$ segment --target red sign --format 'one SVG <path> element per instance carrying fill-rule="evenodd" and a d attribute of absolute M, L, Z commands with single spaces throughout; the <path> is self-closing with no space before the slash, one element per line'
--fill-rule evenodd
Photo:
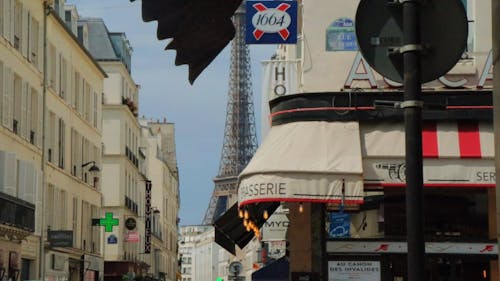
<path fill-rule="evenodd" d="M 139 242 L 139 236 L 138 232 L 134 231 L 126 233 L 125 237 L 125 241 L 128 242 Z"/>

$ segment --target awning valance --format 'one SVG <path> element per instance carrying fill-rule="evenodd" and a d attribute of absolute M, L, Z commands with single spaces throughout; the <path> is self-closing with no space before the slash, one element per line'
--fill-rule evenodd
<path fill-rule="evenodd" d="M 488 158 L 492 159 L 494 156 L 494 140 L 492 122 L 465 121 L 427 121 L 423 123 L 422 136 L 423 158 L 455 158 Z M 368 122 L 360 124 L 361 138 L 361 143 L 363 158 L 400 158 L 405 156 L 405 130 L 403 122 Z"/>
<path fill-rule="evenodd" d="M 346 203 L 355 204 L 361 204 L 363 200 L 362 159 L 359 126 L 357 122 L 342 122 L 306 121 L 273 126 L 251 161 L 239 176 L 239 184 L 238 199 L 240 206 L 249 204 L 274 201 L 289 202 L 310 202 L 339 203 L 344 199 Z"/>

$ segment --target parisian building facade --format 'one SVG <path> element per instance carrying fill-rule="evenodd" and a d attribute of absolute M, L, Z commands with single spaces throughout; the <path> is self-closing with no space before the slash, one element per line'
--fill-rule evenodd
<path fill-rule="evenodd" d="M 151 124 L 140 124 L 138 118 L 138 87 L 131 77 L 131 47 L 124 33 L 110 33 L 100 19 L 81 19 L 75 6 L 66 4 L 64 0 L 43 1 L 39 0 L 1 0 L 0 8 L 0 163 L 0 280 L 107 280 L 129 278 L 159 280 L 175 280 L 177 270 L 178 176 L 175 154 L 174 124 L 160 124 L 162 132 L 145 130 Z M 120 223 L 109 232 L 98 222 L 109 214 Z M 157 154 L 148 154 L 151 137 L 156 139 L 155 147 Z M 100 32 L 109 40 L 95 41 L 96 32 Z M 163 171 L 161 176 L 151 173 L 150 169 Z M 164 198 L 158 203 L 151 198 Z"/>

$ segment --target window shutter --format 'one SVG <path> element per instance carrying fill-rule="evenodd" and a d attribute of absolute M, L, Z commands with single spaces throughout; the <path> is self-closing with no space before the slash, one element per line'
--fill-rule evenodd
<path fill-rule="evenodd" d="M 43 50 L 43 39 L 45 35 L 44 33 L 43 24 L 41 24 L 37 22 L 37 25 L 39 29 L 38 36 L 38 60 L 37 67 L 38 65 L 38 70 L 42 72 L 43 70 L 43 55 L 44 57 Z"/>
<path fill-rule="evenodd" d="M 11 0 L 4 0 L 2 1 L 3 9 L 3 34 L 4 38 L 10 41 L 10 31 L 11 21 L 10 4 Z"/>
<path fill-rule="evenodd" d="M 25 120 L 26 120 L 25 124 L 26 132 L 26 137 L 28 141 L 31 141 L 31 131 L 35 131 L 33 130 L 32 119 L 32 89 L 29 84 L 26 84 L 26 89 L 27 87 L 26 94 L 26 103 L 25 110 L 26 108 Z"/>
<path fill-rule="evenodd" d="M 36 182 L 36 173 L 34 164 L 31 162 L 26 162 L 26 169 L 27 173 L 26 182 L 26 190 L 23 196 L 24 196 L 23 199 L 28 202 L 35 204 L 36 202 L 36 196 L 35 191 L 36 193 L 36 186 L 35 188 Z"/>
<path fill-rule="evenodd" d="M 26 179 L 28 175 L 27 172 L 27 166 L 25 161 L 21 160 L 17 160 L 17 171 L 18 169 L 17 178 L 17 192 L 16 196 L 20 199 L 24 200 L 24 195 L 26 192 L 27 187 L 26 184 Z"/>
<path fill-rule="evenodd" d="M 27 135 L 28 137 L 27 130 L 27 120 L 26 116 L 27 106 L 28 97 L 27 99 L 28 91 L 28 86 L 26 82 L 22 82 L 21 91 L 21 104 L 20 125 L 19 127 L 20 131 L 20 136 L 28 140 Z"/>
<path fill-rule="evenodd" d="M 15 26 L 14 24 L 15 20 L 14 16 L 15 14 L 15 0 L 7 0 L 11 3 L 9 3 L 10 17 L 10 24 L 9 28 L 10 28 L 9 34 L 9 38 L 8 39 L 11 44 L 14 45 Z"/>
<path fill-rule="evenodd" d="M 42 230 L 41 222 L 43 213 L 42 210 L 42 190 L 43 192 L 42 183 L 42 175 L 43 175 L 40 169 L 36 168 L 35 169 L 34 177 L 35 181 L 35 185 L 34 183 L 36 197 L 35 208 L 35 230 L 34 234 L 39 236 L 40 234 L 41 236 L 41 228 Z"/>
<path fill-rule="evenodd" d="M 22 33 L 21 45 L 22 53 L 25 58 L 29 58 L 29 35 L 30 31 L 29 24 L 30 13 L 29 13 L 28 9 L 23 7 L 22 12 L 22 29 L 21 33 Z"/>
<path fill-rule="evenodd" d="M 8 152 L 4 152 L 4 158 L 0 160 L 1 164 L 3 164 L 3 167 L 0 167 L 0 169 L 3 169 L 3 173 L 4 178 L 2 182 L 4 185 L 4 193 L 8 194 L 15 197 L 17 194 L 16 179 L 17 181 L 17 166 L 15 154 Z"/>
<path fill-rule="evenodd" d="M 3 123 L 4 110 L 3 106 L 4 102 L 5 88 L 5 81 L 4 66 L 3 62 L 0 61 L 0 123 Z M 4 0 L 0 0 L 0 5 L 3 5 L 2 2 Z"/>
<path fill-rule="evenodd" d="M 4 85 L 3 108 L 3 116 L 2 120 L 4 126 L 12 130 L 13 108 L 13 89 L 14 79 L 12 71 L 8 68 L 4 68 Z"/>
<path fill-rule="evenodd" d="M 59 139 L 58 137 L 59 133 L 59 127 L 60 123 L 58 118 L 54 118 L 53 121 L 54 121 L 52 125 L 53 126 L 52 137 L 52 141 L 51 145 L 52 149 L 52 163 L 58 163 L 59 155 L 58 143 Z"/>
<path fill-rule="evenodd" d="M 38 108 L 37 113 L 37 122 L 36 126 L 37 146 L 42 149 L 42 145 L 43 139 L 42 141 L 43 135 L 43 115 L 44 109 L 43 98 L 43 94 L 41 91 L 37 96 L 37 102 L 36 104 Z"/>

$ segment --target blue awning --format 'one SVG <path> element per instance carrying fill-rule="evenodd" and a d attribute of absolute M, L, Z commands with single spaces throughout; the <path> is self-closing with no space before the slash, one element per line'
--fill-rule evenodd
<path fill-rule="evenodd" d="M 288 257 L 284 256 L 275 261 L 268 265 L 252 273 L 252 281 L 289 281 L 289 270 L 290 270 Z"/>

